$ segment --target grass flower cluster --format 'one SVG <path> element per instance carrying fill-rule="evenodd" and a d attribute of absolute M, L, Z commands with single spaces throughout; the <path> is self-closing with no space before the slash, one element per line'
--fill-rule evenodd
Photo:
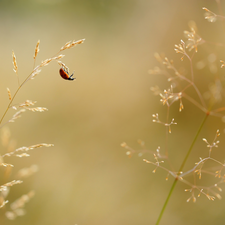
<path fill-rule="evenodd" d="M 155 57 L 160 65 L 148 71 L 150 74 L 156 76 L 163 75 L 166 79 L 168 83 L 168 87 L 162 90 L 157 86 L 151 87 L 151 91 L 157 96 L 159 96 L 160 101 L 166 109 L 166 116 L 165 120 L 159 113 L 152 114 L 153 122 L 165 127 L 165 135 L 163 139 L 166 143 L 163 149 L 159 146 L 154 150 L 149 150 L 145 145 L 144 141 L 138 140 L 141 147 L 139 150 L 134 149 L 124 142 L 120 145 L 126 149 L 126 154 L 130 157 L 133 155 L 144 156 L 143 161 L 153 166 L 153 173 L 156 173 L 157 169 L 161 169 L 165 171 L 165 180 L 173 178 L 173 183 L 159 215 L 156 224 L 159 224 L 164 212 L 173 192 L 174 188 L 178 182 L 182 182 L 186 187 L 185 191 L 189 193 L 186 202 L 196 202 L 197 198 L 201 196 L 205 196 L 209 200 L 221 199 L 222 186 L 225 181 L 225 158 L 218 158 L 213 154 L 216 149 L 224 149 L 220 144 L 220 133 L 219 129 L 215 130 L 211 135 L 206 137 L 201 135 L 207 120 L 211 117 L 215 117 L 215 119 L 224 122 L 225 115 L 224 98 L 224 88 L 223 77 L 216 74 L 208 84 L 208 91 L 203 91 L 199 84 L 199 74 L 196 70 L 205 66 L 205 60 L 199 62 L 198 55 L 202 48 L 207 45 L 224 46 L 224 43 L 213 43 L 198 34 L 197 28 L 196 24 L 192 22 L 190 26 L 190 31 L 184 31 L 184 36 L 187 40 L 181 40 L 179 44 L 176 44 L 174 49 L 176 53 L 181 55 L 182 64 L 185 60 L 190 67 L 185 71 L 178 68 L 172 60 L 155 53 Z M 174 158 L 170 158 L 172 150 L 177 148 L 170 145 L 177 145 L 173 142 L 169 142 L 170 136 L 174 126 L 179 126 L 179 122 L 176 122 L 176 118 L 171 118 L 171 112 L 173 106 L 177 107 L 177 102 L 179 102 L 178 111 L 182 114 L 185 109 L 185 103 L 188 103 L 188 107 L 193 107 L 193 111 L 196 110 L 203 112 L 202 120 L 196 130 L 191 129 L 190 134 L 196 134 L 185 152 L 186 145 L 182 148 L 184 153 L 183 160 L 180 164 L 180 167 L 176 169 L 172 167 Z M 200 138 L 205 144 L 205 148 L 207 153 L 203 156 L 199 155 L 199 160 L 193 165 L 188 165 L 190 169 L 184 172 L 184 167 L 192 152 L 196 143 Z M 224 22 L 225 17 L 217 14 L 204 7 L 205 15 L 205 19 L 212 23 L 217 21 Z M 222 70 L 225 65 L 224 58 L 216 62 L 215 51 L 216 47 L 210 55 L 209 66 L 211 72 L 216 73 L 215 67 L 215 63 L 219 64 Z M 188 114 L 184 114 L 183 120 L 192 120 L 184 117 Z M 205 185 L 200 182 L 205 179 L 207 181 Z M 153 156 L 151 160 L 147 154 L 148 153 Z"/>

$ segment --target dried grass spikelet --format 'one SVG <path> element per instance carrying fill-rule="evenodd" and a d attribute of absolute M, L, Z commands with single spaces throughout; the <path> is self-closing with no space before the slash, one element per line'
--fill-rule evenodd
<path fill-rule="evenodd" d="M 9 189 L 10 190 L 7 186 L 5 189 L 0 192 L 0 208 L 3 208 L 8 202 L 8 200 L 5 200 L 9 193 Z"/>
<path fill-rule="evenodd" d="M 31 108 L 28 106 L 33 106 L 36 102 L 37 101 L 26 100 L 25 102 L 21 103 L 20 103 L 18 107 L 29 110 L 29 111 L 36 112 L 40 112 L 47 111 L 48 109 L 44 107 L 39 107 Z M 17 110 L 17 107 L 15 106 L 12 107 Z"/>
<path fill-rule="evenodd" d="M 62 67 L 69 75 L 69 69 L 63 62 L 59 61 L 56 62 L 61 66 L 59 67 Z"/>
<path fill-rule="evenodd" d="M 193 49 L 195 49 L 195 52 L 197 52 L 197 49 L 198 45 L 199 45 L 205 42 L 196 32 L 197 27 L 196 29 L 193 24 L 192 26 L 190 26 L 191 31 L 184 31 L 184 36 L 189 40 L 186 43 L 186 47 L 190 52 Z"/>
<path fill-rule="evenodd" d="M 42 67 L 47 65 L 54 59 L 51 58 L 49 59 L 45 59 L 47 60 L 42 61 L 40 67 Z"/>
<path fill-rule="evenodd" d="M 15 53 L 14 55 L 14 51 L 12 51 L 13 65 L 13 70 L 17 75 L 18 69 Z"/>
<path fill-rule="evenodd" d="M 222 60 L 219 61 L 222 63 L 221 68 L 225 67 L 225 62 Z"/>
<path fill-rule="evenodd" d="M 24 107 L 33 106 L 36 102 L 37 101 L 26 100 L 26 101 L 20 104 L 19 103 L 19 107 Z"/>
<path fill-rule="evenodd" d="M 27 153 L 23 153 L 19 154 L 15 154 L 14 156 L 21 158 L 23 157 L 27 157 L 31 156 Z"/>
<path fill-rule="evenodd" d="M 66 43 L 63 47 L 61 47 L 60 51 L 61 51 L 72 48 L 73 47 L 79 44 L 82 44 L 83 43 L 85 39 L 80 39 L 82 40 L 74 41 L 70 41 Z"/>
<path fill-rule="evenodd" d="M 11 93 L 9 88 L 7 88 L 8 96 L 9 96 L 9 100 L 12 100 Z"/>
<path fill-rule="evenodd" d="M 28 147 L 22 147 L 18 148 L 14 151 L 12 152 L 6 153 L 3 155 L 2 156 L 2 157 L 9 156 L 7 157 L 11 156 L 24 157 L 30 156 L 26 153 L 25 152 L 26 152 L 30 150 L 31 150 L 42 147 L 49 147 L 54 146 L 53 144 L 39 143 L 41 144 L 32 145 Z M 22 154 L 16 154 L 19 152 L 23 152 Z"/>
<path fill-rule="evenodd" d="M 217 19 L 217 15 L 205 7 L 201 8 L 206 11 L 204 15 L 205 16 L 205 20 L 206 19 L 210 22 L 215 22 Z"/>
<path fill-rule="evenodd" d="M 1 195 L 0 197 L 0 208 L 3 208 L 8 202 L 8 200 L 5 201 L 3 197 Z"/>
<path fill-rule="evenodd" d="M 8 195 L 9 191 L 9 188 L 6 188 L 6 189 L 0 192 L 0 208 L 3 208 L 8 202 L 8 200 L 5 200 Z"/>
<path fill-rule="evenodd" d="M 168 105 L 169 107 L 170 103 L 169 105 L 169 100 L 173 98 L 174 96 L 173 91 L 172 93 L 173 90 L 172 89 L 168 89 L 168 91 L 166 90 L 164 90 L 164 92 L 159 94 L 161 98 L 160 101 L 161 103 L 162 101 L 163 105 Z"/>
<path fill-rule="evenodd" d="M 64 57 L 64 56 L 66 56 L 61 54 L 57 56 L 52 58 L 54 60 L 58 60 Z"/>
<path fill-rule="evenodd" d="M 183 56 L 182 55 L 181 60 L 182 62 L 184 58 L 184 55 L 186 55 L 185 47 L 186 49 L 185 43 L 182 39 L 181 42 L 181 44 L 175 45 L 175 49 L 174 49 L 176 53 L 181 53 Z"/>
<path fill-rule="evenodd" d="M 39 47 L 40 41 L 39 39 L 38 41 L 35 48 L 34 59 L 36 59 L 36 57 L 39 51 Z"/>
<path fill-rule="evenodd" d="M 42 62 L 40 66 L 40 67 L 47 66 L 50 62 L 54 60 L 58 60 L 64 57 L 64 55 L 58 55 L 58 56 L 47 59 L 43 61 Z"/>
<path fill-rule="evenodd" d="M 8 122 L 15 122 L 16 119 L 20 118 L 22 113 L 26 111 L 25 109 L 23 109 L 19 110 L 17 113 L 16 112 L 13 116 Z"/>
<path fill-rule="evenodd" d="M 169 133 L 171 133 L 171 125 L 178 125 L 176 124 L 178 123 L 174 122 L 174 118 L 173 117 L 170 123 L 165 123 L 159 120 L 159 116 L 157 112 L 156 114 L 152 114 L 152 116 L 154 119 L 153 118 L 152 122 L 162 124 L 167 127 L 169 128 Z"/>
<path fill-rule="evenodd" d="M 27 110 L 34 112 L 41 112 L 48 111 L 48 109 L 44 107 L 40 107 L 30 108 L 26 107 Z"/>
<path fill-rule="evenodd" d="M 40 70 L 41 65 L 38 66 L 34 69 L 30 75 L 22 84 L 23 86 L 27 81 L 32 80 L 41 72 L 41 68 Z"/>
<path fill-rule="evenodd" d="M 6 163 L 0 163 L 0 166 L 9 167 L 14 167 L 14 165 Z"/>
<path fill-rule="evenodd" d="M 184 42 L 185 41 L 181 40 L 181 44 L 176 45 L 175 43 L 175 49 L 174 49 L 176 52 L 177 53 L 185 54 L 186 53 L 185 50 L 186 47 Z"/>
<path fill-rule="evenodd" d="M 13 180 L 13 181 L 6 183 L 5 184 L 0 186 L 0 191 L 6 190 L 8 186 L 9 187 L 10 187 L 17 184 L 20 184 L 24 181 L 18 180 Z"/>
<path fill-rule="evenodd" d="M 41 69 L 37 69 L 33 71 L 30 77 L 31 80 L 35 78 L 41 71 Z"/>

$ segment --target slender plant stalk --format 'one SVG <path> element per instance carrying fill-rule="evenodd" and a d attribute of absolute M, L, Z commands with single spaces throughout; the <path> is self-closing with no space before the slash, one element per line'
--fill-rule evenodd
<path fill-rule="evenodd" d="M 5 116 L 13 101 L 16 96 L 22 85 L 20 85 L 13 96 L 8 105 L 0 121 L 0 126 Z"/>
<path fill-rule="evenodd" d="M 198 130 L 190 147 L 181 165 L 179 170 L 178 175 L 179 175 L 181 171 L 182 172 L 184 166 L 190 154 L 197 139 L 202 129 L 204 124 L 205 124 L 207 117 L 208 119 L 209 113 L 207 113 Z M 177 182 L 179 178 L 179 176 L 174 180 L 174 181 L 171 188 L 169 193 L 163 206 L 160 213 L 156 223 L 156 225 L 159 225 L 160 222 L 167 205 L 172 194 Z"/>
<path fill-rule="evenodd" d="M 14 100 L 14 99 L 19 91 L 20 89 L 30 76 L 32 73 L 30 73 L 28 77 L 24 80 L 22 84 L 20 84 L 16 91 L 12 97 L 12 98 L 9 103 L 0 121 L 0 126 L 6 114 L 11 106 L 11 105 Z"/>

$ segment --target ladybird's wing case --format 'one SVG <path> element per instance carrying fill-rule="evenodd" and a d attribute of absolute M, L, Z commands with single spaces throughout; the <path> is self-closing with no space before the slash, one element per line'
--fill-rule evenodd
<path fill-rule="evenodd" d="M 65 72 L 63 68 L 60 68 L 59 72 L 62 78 L 64 79 L 68 79 L 69 77 L 68 73 L 66 73 L 66 70 Z"/>

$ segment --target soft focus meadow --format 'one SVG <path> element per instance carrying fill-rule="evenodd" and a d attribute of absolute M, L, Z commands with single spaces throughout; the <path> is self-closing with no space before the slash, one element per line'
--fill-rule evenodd
<path fill-rule="evenodd" d="M 18 104 L 27 100 L 37 101 L 35 106 L 46 107 L 48 111 L 34 113 L 28 110 L 12 123 L 6 124 L 1 130 L 1 156 L 8 151 L 6 140 L 11 150 L 24 146 L 28 147 L 40 143 L 55 144 L 49 148 L 37 148 L 29 152 L 30 157 L 7 157 L 7 163 L 13 164 L 9 181 L 19 180 L 18 171 L 24 168 L 30 168 L 32 175 L 22 179 L 23 183 L 12 186 L 6 199 L 8 203 L 0 209 L 0 224 L 65 225 L 103 225 L 119 224 L 117 225 L 155 224 L 174 180 L 171 175 L 166 182 L 167 172 L 159 168 L 153 173 L 155 166 L 142 161 L 144 159 L 154 161 L 152 154 L 126 156 L 126 149 L 120 146 L 124 142 L 136 150 L 141 149 L 140 143 L 145 143 L 144 149 L 155 152 L 159 145 L 162 153 L 169 146 L 169 155 L 174 171 L 178 171 L 204 117 L 205 113 L 186 99 L 182 99 L 184 110 L 179 113 L 179 100 L 170 109 L 170 116 L 177 124 L 171 126 L 171 134 L 167 137 L 164 126 L 152 122 L 152 115 L 157 113 L 164 122 L 168 111 L 160 101 L 160 96 L 154 95 L 151 88 L 157 85 L 161 90 L 168 89 L 169 83 L 164 75 L 150 74 L 149 70 L 159 65 L 154 56 L 155 52 L 172 59 L 178 71 L 186 76 L 190 76 L 190 63 L 187 59 L 181 60 L 182 55 L 174 52 L 174 45 L 181 44 L 181 39 L 185 41 L 184 31 L 195 25 L 198 34 L 208 41 L 208 45 L 200 45 L 193 59 L 193 68 L 195 76 L 195 83 L 205 101 L 210 101 L 210 92 L 218 79 L 221 90 L 221 99 L 213 105 L 217 108 L 224 107 L 224 79 L 225 69 L 221 67 L 220 59 L 225 61 L 224 37 L 225 39 L 224 21 L 219 19 L 214 24 L 205 20 L 203 6 L 220 15 L 225 13 L 225 5 L 224 1 L 188 0 L 155 0 L 151 1 L 139 0 L 94 0 L 73 1 L 69 0 L 17 0 L 7 1 L 1 0 L 0 5 L 0 26 L 1 30 L 0 41 L 0 63 L 1 73 L 0 92 L 1 98 L 0 119 L 9 105 L 8 87 L 13 95 L 18 87 L 18 77 L 21 82 L 32 72 L 34 64 L 33 56 L 36 44 L 40 39 L 39 52 L 36 59 L 36 65 L 53 56 L 67 41 L 85 39 L 84 43 L 61 53 L 66 56 L 60 60 L 68 66 L 71 72 L 75 71 L 76 80 L 72 81 L 63 80 L 59 74 L 60 65 L 54 60 L 47 66 L 42 68 L 41 73 L 21 87 L 13 103 Z M 190 187 L 179 181 L 172 194 L 160 224 L 220 224 L 225 220 L 224 209 L 224 192 L 220 193 L 222 200 L 209 201 L 203 194 L 195 203 L 190 199 L 191 193 L 183 191 Z M 213 157 L 223 163 L 225 158 L 224 151 L 224 123 L 221 117 L 209 117 L 203 127 L 185 166 L 184 171 L 192 169 L 195 163 L 209 154 L 209 150 L 202 139 L 206 138 L 211 144 L 219 128 L 219 148 L 212 151 Z M 27 213 L 12 220 L 7 219 L 5 214 L 15 200 L 27 194 L 29 199 L 24 208 Z M 18 68 L 18 75 L 13 71 L 12 50 L 15 54 Z M 2 124 L 7 121 L 17 112 L 10 108 Z M 6 168 L 1 166 L 1 185 L 5 184 Z M 206 186 L 214 184 L 211 178 L 202 176 Z M 218 165 L 209 164 L 207 170 L 215 172 Z M 197 101 L 198 97 L 191 89 L 186 92 Z M 190 174 L 190 182 L 197 178 Z"/>

